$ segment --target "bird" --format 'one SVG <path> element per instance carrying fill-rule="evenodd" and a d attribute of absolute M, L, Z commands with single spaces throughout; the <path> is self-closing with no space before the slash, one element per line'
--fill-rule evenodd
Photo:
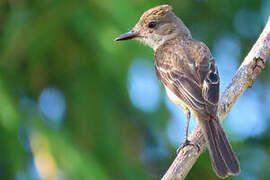
<path fill-rule="evenodd" d="M 231 175 L 236 175 L 240 173 L 240 167 L 239 162 L 225 134 L 217 115 L 217 111 L 219 99 L 219 91 L 220 79 L 217 67 L 213 57 L 209 49 L 206 44 L 193 38 L 189 30 L 180 18 L 175 15 L 170 5 L 160 5 L 145 11 L 135 26 L 129 31 L 115 38 L 115 42 L 124 40 L 135 39 L 140 41 L 154 50 L 155 54 L 155 70 L 157 78 L 162 82 L 165 87 L 166 92 L 170 100 L 181 108 L 186 115 L 187 121 L 183 145 L 181 147 L 192 144 L 188 139 L 188 131 L 191 112 L 197 121 L 202 131 L 207 143 L 210 154 L 212 166 L 217 176 L 221 178 L 225 178 Z"/>

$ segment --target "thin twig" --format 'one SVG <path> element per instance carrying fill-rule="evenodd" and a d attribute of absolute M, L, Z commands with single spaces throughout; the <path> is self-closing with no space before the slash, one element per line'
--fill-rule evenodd
<path fill-rule="evenodd" d="M 218 116 L 221 122 L 225 118 L 234 104 L 247 88 L 249 88 L 265 66 L 267 58 L 270 52 L 270 16 L 266 25 L 263 31 L 257 41 L 252 48 L 248 54 L 239 68 L 231 83 L 226 89 L 222 95 L 220 99 L 218 112 Z M 204 150 L 206 146 L 206 142 L 204 139 L 199 127 L 196 127 L 190 135 L 188 139 L 197 144 L 200 148 L 199 154 L 194 146 L 187 146 L 180 151 L 175 159 L 166 173 L 161 180 L 181 180 L 185 178 L 200 155 Z"/>

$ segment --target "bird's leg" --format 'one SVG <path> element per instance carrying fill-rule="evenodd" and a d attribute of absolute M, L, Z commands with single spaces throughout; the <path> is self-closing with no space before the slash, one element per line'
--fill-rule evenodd
<path fill-rule="evenodd" d="M 187 114 L 186 112 L 187 118 L 185 130 L 184 140 L 184 144 L 188 144 L 190 141 L 188 139 L 188 132 L 189 128 L 190 118 L 191 114 L 189 110 L 188 110 Z"/>
<path fill-rule="evenodd" d="M 188 140 L 188 133 L 190 120 L 191 114 L 188 108 L 187 110 L 186 110 L 187 114 L 186 112 L 187 118 L 185 130 L 184 141 L 181 146 L 177 149 L 177 153 L 179 153 L 181 149 L 188 145 L 191 145 L 196 147 L 199 153 L 200 149 L 196 144 L 192 143 Z"/>

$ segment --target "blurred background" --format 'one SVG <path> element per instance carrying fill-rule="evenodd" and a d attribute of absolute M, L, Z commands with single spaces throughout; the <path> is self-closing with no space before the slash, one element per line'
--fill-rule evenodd
<path fill-rule="evenodd" d="M 226 88 L 244 57 L 257 39 L 270 14 L 270 0 L 218 0 L 179 0 L 169 1 L 155 0 L 150 1 L 136 0 L 39 0 L 0 0 L 0 153 L 0 180 L 14 180 L 76 180 L 80 179 L 84 180 L 151 180 L 160 179 L 166 171 L 176 155 L 176 148 L 182 143 L 186 119 L 182 111 L 169 101 L 162 86 L 155 76 L 153 62 L 154 57 L 153 50 L 134 41 L 114 42 L 114 38 L 132 28 L 144 11 L 161 4 L 169 4 L 173 6 L 174 11 L 187 25 L 196 39 L 203 41 L 207 44 L 216 60 L 221 78 L 221 93 Z M 228 178 L 235 180 L 262 180 L 270 178 L 270 113 L 269 109 L 270 103 L 270 68 L 266 67 L 257 79 L 252 88 L 247 90 L 237 102 L 224 122 L 225 130 L 241 163 L 241 172 L 239 176 Z M 208 153 L 202 154 L 186 179 L 217 179 L 211 167 Z M 197 125 L 193 119 L 191 123 L 192 128 Z"/>

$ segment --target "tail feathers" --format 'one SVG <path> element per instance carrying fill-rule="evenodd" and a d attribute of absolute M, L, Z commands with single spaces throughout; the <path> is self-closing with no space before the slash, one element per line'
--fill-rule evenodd
<path fill-rule="evenodd" d="M 213 119 L 209 120 L 205 120 L 202 124 L 204 133 L 204 135 L 208 143 L 208 147 L 210 152 L 211 159 L 213 168 L 218 176 L 222 178 L 224 178 L 230 175 L 235 175 L 240 173 L 240 168 L 238 160 L 235 155 L 229 142 L 221 125 L 217 119 Z"/>

